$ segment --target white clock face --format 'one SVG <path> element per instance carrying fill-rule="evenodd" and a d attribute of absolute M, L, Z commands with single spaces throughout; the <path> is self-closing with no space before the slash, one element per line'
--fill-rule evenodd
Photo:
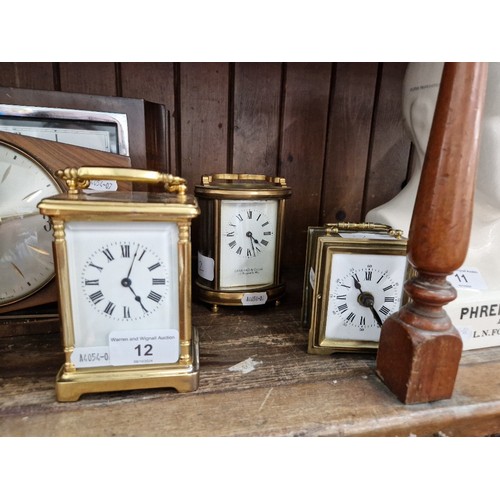
<path fill-rule="evenodd" d="M 220 254 L 220 289 L 227 289 L 239 287 L 264 286 L 274 282 L 278 202 L 277 200 L 237 201 L 224 199 L 221 203 Z"/>
<path fill-rule="evenodd" d="M 38 202 L 44 198 L 58 194 L 61 190 L 56 182 L 45 169 L 19 151 L 4 144 L 0 144 L 0 304 L 10 303 L 30 295 L 46 284 L 54 275 L 54 266 L 52 250 L 52 228 L 48 218 L 41 215 L 37 208 Z"/>
<path fill-rule="evenodd" d="M 403 292 L 403 286 L 406 269 L 406 256 L 389 255 L 353 254 L 333 253 L 332 257 L 325 334 L 325 338 L 333 340 L 337 339 L 373 341 L 378 342 L 382 325 L 385 319 L 400 308 Z"/>
<path fill-rule="evenodd" d="M 168 299 L 169 273 L 164 262 L 157 252 L 148 246 L 132 238 L 107 242 L 91 254 L 83 266 L 80 283 L 83 293 L 91 307 L 105 318 L 121 322 L 133 322 L 154 314 L 157 310 Z"/>
<path fill-rule="evenodd" d="M 65 225 L 75 343 L 75 349 L 97 347 L 104 353 L 109 346 L 111 334 L 115 336 L 128 332 L 125 339 L 166 335 L 176 336 L 178 341 L 179 319 L 178 284 L 178 257 L 177 253 L 178 227 L 174 222 L 70 222 Z"/>

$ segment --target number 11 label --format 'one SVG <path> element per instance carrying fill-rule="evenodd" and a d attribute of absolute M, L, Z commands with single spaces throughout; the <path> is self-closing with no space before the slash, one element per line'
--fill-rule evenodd
<path fill-rule="evenodd" d="M 179 334 L 177 330 L 168 330 L 123 331 L 115 331 L 110 333 L 109 338 L 109 344 L 110 364 L 115 366 L 126 365 L 140 365 L 170 363 L 174 363 L 178 361 L 180 353 Z"/>

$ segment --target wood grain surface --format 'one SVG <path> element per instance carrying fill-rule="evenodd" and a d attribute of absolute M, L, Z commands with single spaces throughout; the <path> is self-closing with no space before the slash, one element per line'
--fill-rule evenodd
<path fill-rule="evenodd" d="M 401 404 L 375 374 L 375 354 L 347 353 L 323 357 L 306 354 L 307 333 L 300 325 L 301 276 L 287 275 L 288 293 L 281 305 L 255 309 L 223 308 L 215 315 L 204 305 L 193 303 L 193 323 L 200 335 L 200 387 L 195 393 L 181 394 L 168 389 L 84 395 L 77 403 L 58 403 L 55 399 L 55 375 L 63 361 L 58 334 L 34 332 L 28 336 L 0 337 L 0 435 L 5 436 L 482 436 L 500 432 L 500 347 L 467 352 L 463 354 L 453 396 L 450 400 L 414 405 Z M 245 373 L 244 366 L 254 367 Z"/>
<path fill-rule="evenodd" d="M 203 174 L 218 172 L 250 172 L 285 177 L 293 191 L 285 224 L 285 246 L 282 259 L 285 266 L 304 265 L 307 226 L 344 220 L 360 222 L 368 210 L 389 200 L 399 192 L 408 172 L 410 141 L 403 129 L 400 108 L 402 81 L 407 63 L 387 62 L 161 62 L 87 62 L 19 63 L 0 63 L 0 86 L 51 90 L 143 99 L 164 104 L 167 110 L 167 134 L 168 156 L 164 166 L 151 162 L 154 168 L 186 177 L 191 193 Z"/>

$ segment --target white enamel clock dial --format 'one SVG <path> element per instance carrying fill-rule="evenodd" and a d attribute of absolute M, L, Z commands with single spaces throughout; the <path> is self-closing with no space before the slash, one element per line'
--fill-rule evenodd
<path fill-rule="evenodd" d="M 75 343 L 75 352 L 72 359 L 77 366 L 80 359 L 87 360 L 92 353 L 103 359 L 96 365 L 109 364 L 106 353 L 110 353 L 109 361 L 113 364 L 113 346 L 117 343 L 125 344 L 141 338 L 171 340 L 161 344 L 171 351 L 167 355 L 168 362 L 177 362 L 179 345 L 178 258 L 177 254 L 178 228 L 175 222 L 68 222 L 65 227 L 68 256 Z M 165 362 L 166 358 L 162 356 L 161 361 Z M 135 344 L 131 349 L 138 349 Z M 90 366 L 86 363 L 79 366 Z"/>
<path fill-rule="evenodd" d="M 386 318 L 399 309 L 402 300 L 404 279 L 406 270 L 406 256 L 391 255 L 353 254 L 333 253 L 331 263 L 331 270 L 325 333 L 325 339 L 339 339 L 379 341 L 381 327 Z"/>
<path fill-rule="evenodd" d="M 220 252 L 220 289 L 228 289 L 238 287 L 258 286 L 272 284 L 274 280 L 278 204 L 278 200 L 264 200 L 248 201 L 222 200 L 221 205 Z"/>
<path fill-rule="evenodd" d="M 56 181 L 40 164 L 9 145 L 0 142 L 0 304 L 7 304 L 21 299 L 34 293 L 44 286 L 54 275 L 54 266 L 52 250 L 52 230 L 49 219 L 41 215 L 37 208 L 38 202 L 43 198 L 62 192 Z"/>

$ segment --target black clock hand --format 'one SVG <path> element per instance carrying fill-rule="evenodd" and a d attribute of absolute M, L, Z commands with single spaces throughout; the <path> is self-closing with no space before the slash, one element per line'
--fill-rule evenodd
<path fill-rule="evenodd" d="M 255 256 L 255 251 L 254 242 L 257 243 L 258 243 L 258 240 L 254 238 L 251 232 L 249 230 L 246 234 L 246 236 L 250 238 L 251 242 L 251 244 L 254 256 Z"/>
<path fill-rule="evenodd" d="M 361 291 L 361 285 L 358 280 L 353 276 L 354 284 L 355 288 L 361 293 L 358 297 L 358 302 L 365 307 L 368 307 L 372 313 L 379 326 L 382 327 L 382 321 L 380 317 L 374 307 L 374 299 L 372 294 L 365 292 Z"/>
<path fill-rule="evenodd" d="M 135 299 L 140 305 L 145 312 L 149 312 L 148 311 L 143 305 L 141 297 L 137 295 L 131 286 L 132 282 L 129 278 L 123 278 L 121 282 L 122 286 L 123 286 L 130 289 L 130 290 L 133 294 Z"/>
<path fill-rule="evenodd" d="M 364 294 L 360 301 L 361 304 L 370 309 L 373 315 L 379 326 L 380 327 L 382 327 L 382 321 L 380 317 L 376 311 L 374 307 L 374 300 L 372 295 L 367 293 L 368 294 Z"/>
<path fill-rule="evenodd" d="M 128 279 L 130 275 L 134 264 L 135 263 L 135 259 L 137 255 L 139 249 L 139 245 L 138 245 L 136 250 L 130 267 L 127 276 Z M 123 282 L 122 283 L 123 285 Z"/>
<path fill-rule="evenodd" d="M 360 293 L 363 293 L 361 289 L 361 285 L 359 281 L 353 276 L 354 284 L 355 288 L 358 289 Z"/>

